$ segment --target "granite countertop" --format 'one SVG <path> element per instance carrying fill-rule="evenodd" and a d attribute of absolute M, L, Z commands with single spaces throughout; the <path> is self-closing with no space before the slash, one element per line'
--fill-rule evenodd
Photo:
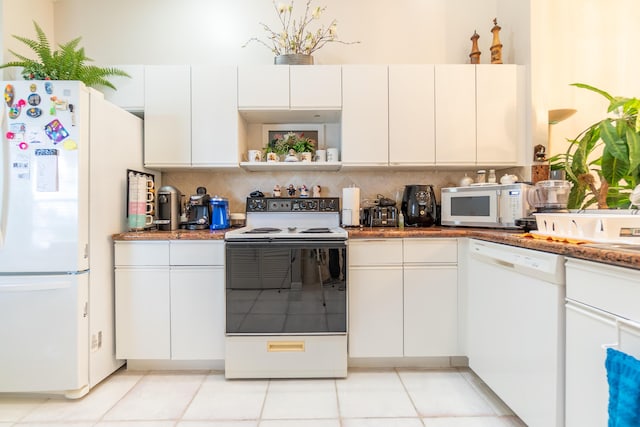
<path fill-rule="evenodd" d="M 347 228 L 349 239 L 409 238 L 457 238 L 468 237 L 563 255 L 576 258 L 636 269 L 640 270 L 640 251 L 629 251 L 613 249 L 591 247 L 581 243 L 571 243 L 534 238 L 521 231 L 491 229 L 452 227 L 404 228 L 355 228 Z M 223 240 L 226 230 L 210 230 L 143 231 L 118 233 L 112 236 L 113 240 L 120 241 L 169 240 Z"/>
<path fill-rule="evenodd" d="M 133 241 L 156 240 L 223 240 L 225 233 L 230 229 L 211 230 L 207 229 L 203 230 L 194 230 L 178 229 L 180 230 L 169 231 L 151 230 L 126 232 L 115 234 L 111 237 L 115 241 Z"/>

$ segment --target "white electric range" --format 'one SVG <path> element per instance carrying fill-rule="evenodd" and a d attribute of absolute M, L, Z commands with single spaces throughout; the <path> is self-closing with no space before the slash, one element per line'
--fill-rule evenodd
<path fill-rule="evenodd" d="M 226 319 L 225 378 L 276 378 L 345 377 L 347 373 L 347 233 L 340 225 L 340 198 L 261 198 L 247 198 L 246 207 L 246 226 L 225 233 L 226 269 Z"/>

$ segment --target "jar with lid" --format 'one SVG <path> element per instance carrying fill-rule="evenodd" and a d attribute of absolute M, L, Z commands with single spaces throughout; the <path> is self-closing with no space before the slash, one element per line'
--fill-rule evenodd
<path fill-rule="evenodd" d="M 486 181 L 486 171 L 484 170 L 478 170 L 476 173 L 476 183 L 485 183 Z"/>
<path fill-rule="evenodd" d="M 496 175 L 494 169 L 490 169 L 487 178 L 487 182 L 490 183 L 496 183 L 497 181 Z"/>

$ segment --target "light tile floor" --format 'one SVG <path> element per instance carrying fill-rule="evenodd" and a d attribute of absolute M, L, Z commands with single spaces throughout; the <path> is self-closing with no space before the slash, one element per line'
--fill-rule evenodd
<path fill-rule="evenodd" d="M 57 426 L 74 427 L 490 427 L 525 426 L 469 369 L 420 370 L 399 368 L 382 370 L 352 369 L 346 379 L 240 380 L 226 380 L 221 372 L 136 372 L 120 370 L 97 386 L 84 398 L 72 401 L 59 398 L 29 397 L 0 395 L 0 427 L 18 426 L 23 427 Z"/>

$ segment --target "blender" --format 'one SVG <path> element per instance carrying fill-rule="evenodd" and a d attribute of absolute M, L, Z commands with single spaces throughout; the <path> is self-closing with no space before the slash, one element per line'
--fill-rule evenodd
<path fill-rule="evenodd" d="M 530 206 L 536 209 L 533 213 L 565 213 L 569 212 L 567 208 L 568 201 L 571 189 L 573 185 L 571 182 L 564 180 L 543 180 L 535 183 L 534 187 L 527 194 L 527 200 Z M 531 215 L 530 216 L 516 220 L 516 225 L 521 226 L 527 231 L 537 229 L 535 216 Z"/>

